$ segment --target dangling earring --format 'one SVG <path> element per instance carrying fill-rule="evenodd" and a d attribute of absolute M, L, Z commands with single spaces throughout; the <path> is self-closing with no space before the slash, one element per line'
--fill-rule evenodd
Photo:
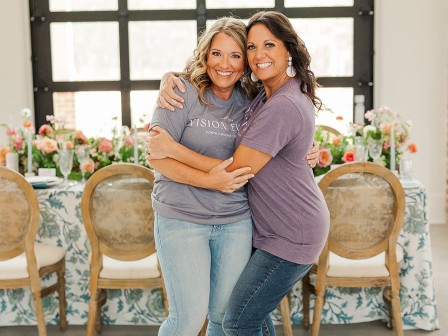
<path fill-rule="evenodd" d="M 286 73 L 288 77 L 292 77 L 291 78 L 296 76 L 296 71 L 292 64 L 292 58 L 290 55 L 288 58 L 288 66 L 286 70 Z"/>
<path fill-rule="evenodd" d="M 251 79 L 253 82 L 257 82 L 259 79 L 254 72 L 251 72 L 251 76 L 250 74 Z"/>

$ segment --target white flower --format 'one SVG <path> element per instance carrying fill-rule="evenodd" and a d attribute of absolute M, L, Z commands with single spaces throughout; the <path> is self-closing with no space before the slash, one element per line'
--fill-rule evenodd
<path fill-rule="evenodd" d="M 363 128 L 362 133 L 363 131 L 363 137 L 366 138 L 367 138 L 368 133 L 369 131 L 376 132 L 377 130 L 377 129 L 375 126 L 371 125 L 367 125 Z"/>
<path fill-rule="evenodd" d="M 32 112 L 31 111 L 29 108 L 23 108 L 20 113 L 21 113 L 22 118 L 26 118 L 24 119 L 31 117 Z"/>

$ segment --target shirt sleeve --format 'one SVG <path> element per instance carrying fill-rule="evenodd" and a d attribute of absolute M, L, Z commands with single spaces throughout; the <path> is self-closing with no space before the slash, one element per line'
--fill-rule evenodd
<path fill-rule="evenodd" d="M 242 138 L 241 143 L 246 146 L 266 153 L 273 157 L 277 155 L 279 151 L 285 147 L 293 138 L 297 136 L 300 131 L 302 123 L 302 117 L 298 108 L 290 99 L 284 96 L 274 97 L 265 104 L 254 118 L 247 131 Z"/>
<path fill-rule="evenodd" d="M 192 106 L 191 101 L 191 85 L 185 80 L 181 78 L 186 87 L 185 93 L 180 92 L 176 87 L 175 89 L 176 93 L 184 99 L 184 108 L 182 109 L 177 108 L 173 111 L 161 108 L 156 105 L 153 112 L 153 116 L 151 122 L 151 129 L 156 126 L 160 126 L 161 127 L 170 134 L 174 141 L 179 142 L 182 136 L 184 130 L 189 121 L 189 112 Z"/>

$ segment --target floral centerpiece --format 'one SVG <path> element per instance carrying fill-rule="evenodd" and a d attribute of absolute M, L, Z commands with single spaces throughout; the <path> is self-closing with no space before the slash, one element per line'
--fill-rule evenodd
<path fill-rule="evenodd" d="M 74 149 L 73 166 L 69 179 L 79 180 L 84 173 L 87 178 L 96 170 L 116 162 L 134 162 L 134 154 L 137 153 L 137 162 L 142 165 L 147 166 L 144 148 L 145 135 L 141 134 L 132 136 L 129 127 L 124 126 L 119 129 L 113 129 L 112 138 L 98 137 L 87 137 L 82 131 L 65 129 L 63 121 L 52 116 L 47 116 L 47 124 L 43 124 L 33 138 L 32 145 L 32 169 L 35 174 L 39 168 L 55 168 L 58 176 L 62 176 L 58 169 L 59 149 Z M 29 113 L 22 113 L 24 121 L 20 127 L 15 128 L 10 125 L 2 124 L 6 129 L 8 144 L 0 147 L 0 165 L 5 165 L 6 153 L 15 152 L 19 154 L 19 171 L 25 174 L 27 167 L 28 147 L 27 136 L 28 132 L 33 132 L 32 123 L 28 120 L 32 113 L 27 109 Z M 149 129 L 149 122 L 144 129 Z"/>
<path fill-rule="evenodd" d="M 411 121 L 402 121 L 399 114 L 387 107 L 383 106 L 378 109 L 373 109 L 366 112 L 365 118 L 370 124 L 363 124 L 349 123 L 349 134 L 337 136 L 326 131 L 322 128 L 317 127 L 315 134 L 315 138 L 320 146 L 320 152 L 319 163 L 313 170 L 315 176 L 323 174 L 330 170 L 332 165 L 355 161 L 356 145 L 368 147 L 376 140 L 382 145 L 380 152 L 376 158 L 369 150 L 367 160 L 390 168 L 391 160 L 391 148 L 394 148 L 396 162 L 399 162 L 405 152 L 414 153 L 418 150 L 415 143 L 409 141 L 410 133 L 412 125 Z M 391 139 L 393 139 L 393 143 L 391 147 Z"/>

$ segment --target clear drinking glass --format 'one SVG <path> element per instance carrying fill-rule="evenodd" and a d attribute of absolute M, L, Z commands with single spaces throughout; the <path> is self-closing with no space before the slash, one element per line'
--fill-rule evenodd
<path fill-rule="evenodd" d="M 413 163 L 411 159 L 401 159 L 399 163 L 399 170 L 400 178 L 406 180 L 411 180 L 412 178 Z"/>
<path fill-rule="evenodd" d="M 368 150 L 366 146 L 364 145 L 356 145 L 355 147 L 354 160 L 356 161 L 360 161 L 364 162 L 368 161 Z"/>
<path fill-rule="evenodd" d="M 77 148 L 76 153 L 78 161 L 80 164 L 80 169 L 82 177 L 82 181 L 81 182 L 85 183 L 85 170 L 83 169 L 83 165 L 81 165 L 82 162 L 90 158 L 90 150 L 88 146 L 82 145 Z"/>
<path fill-rule="evenodd" d="M 378 160 L 382 154 L 383 142 L 382 140 L 370 139 L 368 141 L 368 151 L 370 156 L 373 160 L 374 162 Z"/>
<path fill-rule="evenodd" d="M 59 168 L 61 172 L 61 173 L 64 177 L 64 184 L 67 185 L 68 183 L 68 176 L 70 173 L 72 169 L 73 165 L 73 155 L 74 151 L 73 150 L 61 149 L 63 150 L 59 150 L 58 155 L 59 153 Z"/>

